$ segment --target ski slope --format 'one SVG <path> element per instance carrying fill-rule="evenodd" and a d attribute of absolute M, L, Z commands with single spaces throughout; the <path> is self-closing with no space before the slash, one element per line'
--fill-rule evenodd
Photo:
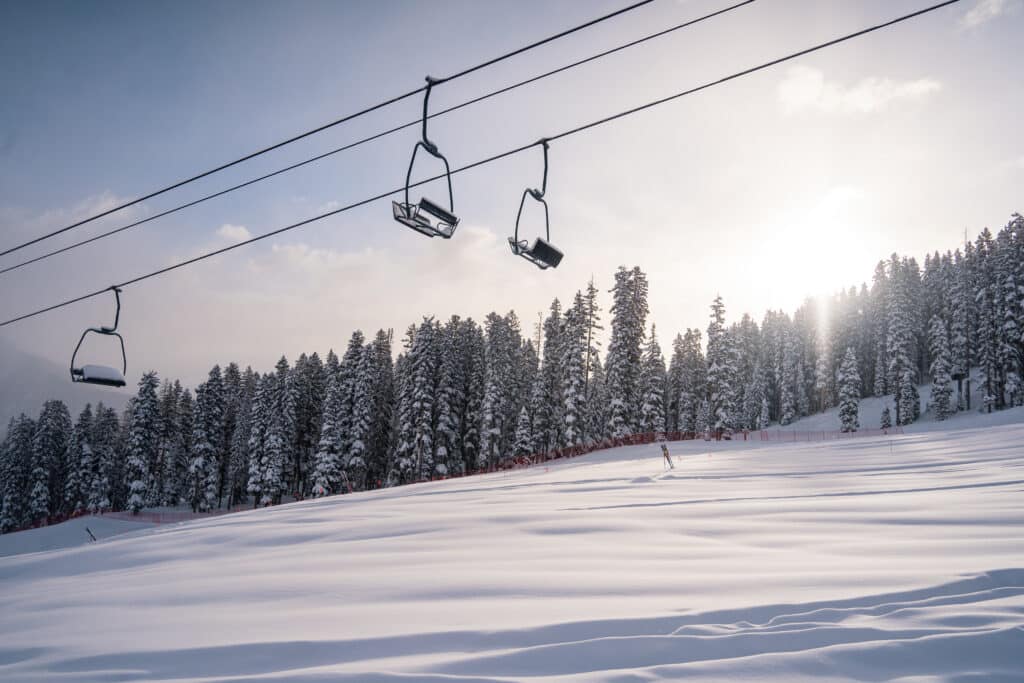
<path fill-rule="evenodd" d="M 686 680 L 837 681 L 1021 681 L 1024 669 L 1024 410 L 962 420 L 960 429 L 822 443 L 683 442 L 671 445 L 678 468 L 664 473 L 657 446 L 626 447 L 555 465 L 318 500 L 144 530 L 80 547 L 0 558 L 0 681 L 447 681 L 641 682 Z"/>

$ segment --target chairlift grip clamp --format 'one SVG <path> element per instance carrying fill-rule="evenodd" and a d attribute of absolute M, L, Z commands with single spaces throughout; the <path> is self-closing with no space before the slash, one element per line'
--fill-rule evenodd
<path fill-rule="evenodd" d="M 425 93 L 423 103 L 422 128 L 422 141 L 425 149 L 430 153 L 435 156 L 437 155 L 437 147 L 433 142 L 429 140 L 427 133 L 428 109 L 429 99 L 432 87 L 440 83 L 441 79 L 436 79 L 428 75 L 425 79 L 427 84 L 425 89 Z"/>

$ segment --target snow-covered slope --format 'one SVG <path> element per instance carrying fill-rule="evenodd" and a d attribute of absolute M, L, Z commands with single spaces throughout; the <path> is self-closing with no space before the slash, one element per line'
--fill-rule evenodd
<path fill-rule="evenodd" d="M 19 532 L 0 535 L 0 556 L 5 556 L 44 551 L 78 546 L 92 542 L 90 532 L 98 541 L 153 526 L 152 524 L 142 521 L 127 521 L 106 516 L 83 516 L 66 521 L 60 524 Z"/>
<path fill-rule="evenodd" d="M 140 532 L 73 549 L 0 558 L 0 679 L 7 681 L 545 681 L 804 680 L 1021 681 L 1024 675 L 1024 414 L 1018 409 L 977 428 L 810 444 L 673 443 L 678 469 L 664 473 L 656 447 L 631 447 L 602 452 L 557 465 L 311 501 Z"/>

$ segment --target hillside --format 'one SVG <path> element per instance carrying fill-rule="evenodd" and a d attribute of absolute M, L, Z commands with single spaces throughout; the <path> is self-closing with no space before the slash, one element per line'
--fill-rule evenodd
<path fill-rule="evenodd" d="M 972 419 L 956 430 L 815 444 L 674 443 L 677 470 L 665 473 L 653 447 L 623 447 L 555 465 L 316 500 L 146 531 L 73 549 L 0 558 L 0 621 L 5 637 L 0 663 L 5 681 L 71 680 L 518 681 L 806 680 L 878 680 L 916 676 L 915 680 L 1021 680 L 1024 670 L 1019 654 L 1024 644 L 1024 451 L 1024 411 L 1018 409 Z"/>

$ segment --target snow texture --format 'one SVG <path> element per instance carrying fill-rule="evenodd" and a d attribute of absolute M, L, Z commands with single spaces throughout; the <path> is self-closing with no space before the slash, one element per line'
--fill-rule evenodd
<path fill-rule="evenodd" d="M 125 383 L 125 380 L 122 372 L 112 367 L 97 365 L 84 365 L 82 368 L 83 378 L 87 380 Z"/>
<path fill-rule="evenodd" d="M 506 681 L 583 682 L 755 680 L 764 681 L 1020 681 L 1024 672 L 1024 408 L 921 425 L 921 433 L 820 443 L 684 442 L 669 444 L 678 469 L 664 473 L 658 444 L 610 450 L 546 466 L 313 500 L 144 531 L 75 548 L 0 558 L 0 678 L 6 681 Z"/>

